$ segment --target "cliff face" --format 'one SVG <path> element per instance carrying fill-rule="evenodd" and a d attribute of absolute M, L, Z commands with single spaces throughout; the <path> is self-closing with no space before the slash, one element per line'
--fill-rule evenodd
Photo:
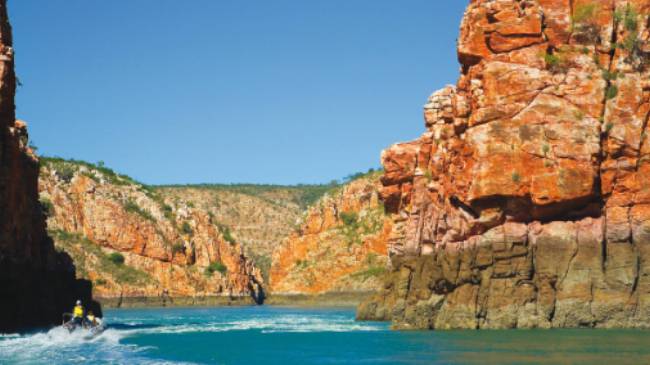
<path fill-rule="evenodd" d="M 307 211 L 300 227 L 289 235 L 274 252 L 270 275 L 270 291 L 274 294 L 321 294 L 335 292 L 364 292 L 378 289 L 381 284 L 380 278 L 387 269 L 386 241 L 392 222 L 385 216 L 383 207 L 378 198 L 379 175 L 375 174 L 355 180 L 336 191 L 328 194 Z"/>
<path fill-rule="evenodd" d="M 472 0 L 462 22 L 458 46 L 461 74 L 458 83 L 433 94 L 423 109 L 427 131 L 418 140 L 393 146 L 383 152 L 382 197 L 395 222 L 389 248 L 394 268 L 385 285 L 386 289 L 359 308 L 358 318 L 391 320 L 400 328 L 630 327 L 650 327 L 650 108 L 650 0 L 622 1 Z"/>
<path fill-rule="evenodd" d="M 44 219 L 38 199 L 38 159 L 27 145 L 28 137 L 25 123 L 15 120 L 14 96 L 16 84 L 11 29 L 8 21 L 6 1 L 2 0 L 0 4 L 0 288 L 2 292 L 0 302 L 0 333 L 26 328 L 60 323 L 62 312 L 68 312 L 77 297 L 90 304 L 90 283 L 75 280 L 75 269 L 66 255 L 57 253 L 46 233 Z"/>
<path fill-rule="evenodd" d="M 296 223 L 300 218 L 306 207 L 323 194 L 328 187 L 315 185 L 296 186 L 250 185 L 242 184 L 240 185 L 205 185 L 160 187 L 155 189 L 169 199 L 181 199 L 212 215 L 220 227 L 225 231 L 227 236 L 240 242 L 244 249 L 246 256 L 252 258 L 267 281 L 271 262 L 271 256 L 274 248 L 294 230 Z"/>
<path fill-rule="evenodd" d="M 256 302 L 263 301 L 262 279 L 259 271 L 243 253 L 237 241 L 225 239 L 213 216 L 183 200 L 166 196 L 102 166 L 47 158 L 42 164 L 40 184 L 40 195 L 44 205 L 48 207 L 48 225 L 57 247 L 71 255 L 81 277 L 92 280 L 96 297 L 104 298 L 129 298 L 222 297 L 235 298 L 250 297 Z"/>

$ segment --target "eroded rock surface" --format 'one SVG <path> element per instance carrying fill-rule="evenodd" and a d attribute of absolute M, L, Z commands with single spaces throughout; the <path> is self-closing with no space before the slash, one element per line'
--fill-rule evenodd
<path fill-rule="evenodd" d="M 204 298 L 208 297 L 251 298 L 256 302 L 262 302 L 264 297 L 261 273 L 244 254 L 241 245 L 234 240 L 225 238 L 217 222 L 211 214 L 178 197 L 168 197 L 164 193 L 147 187 L 102 166 L 56 159 L 47 159 L 42 162 L 40 185 L 40 197 L 48 208 L 48 225 L 57 247 L 72 255 L 80 276 L 93 281 L 95 295 L 99 298 L 170 298 L 186 297 Z"/>
<path fill-rule="evenodd" d="M 380 279 L 387 269 L 387 239 L 392 222 L 384 213 L 384 208 L 379 200 L 378 193 L 380 185 L 377 172 L 348 183 L 337 191 L 329 193 L 308 210 L 300 226 L 283 241 L 274 252 L 270 275 L 270 290 L 272 294 L 320 294 L 340 292 L 365 292 L 377 290 L 381 285 Z"/>
<path fill-rule="evenodd" d="M 457 84 L 434 93 L 424 108 L 426 132 L 416 141 L 393 146 L 383 152 L 382 197 L 394 220 L 389 249 L 394 268 L 379 295 L 359 307 L 358 318 L 392 320 L 398 328 L 429 328 L 634 327 L 650 327 L 650 108 L 650 1 L 601 0 L 597 1 L 472 0 L 461 25 L 458 49 L 462 72 Z"/>

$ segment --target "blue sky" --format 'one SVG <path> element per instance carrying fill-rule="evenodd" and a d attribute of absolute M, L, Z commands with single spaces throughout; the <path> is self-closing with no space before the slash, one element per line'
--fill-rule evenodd
<path fill-rule="evenodd" d="M 107 166 L 149 184 L 220 182 L 282 183 L 322 183 L 379 165 L 379 152 L 392 143 L 417 138 L 423 131 L 422 106 L 431 92 L 457 80 L 458 70 L 455 46 L 460 20 L 467 1 L 327 0 L 186 0 L 9 0 L 9 9 L 14 31 L 17 73 L 22 83 L 17 95 L 17 116 L 28 122 L 31 138 L 41 154 L 105 162 Z"/>

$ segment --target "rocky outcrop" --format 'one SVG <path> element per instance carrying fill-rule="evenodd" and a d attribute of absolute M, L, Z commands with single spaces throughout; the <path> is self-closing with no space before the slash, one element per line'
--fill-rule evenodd
<path fill-rule="evenodd" d="M 462 21 L 458 46 L 461 74 L 457 84 L 432 94 L 424 108 L 426 131 L 418 140 L 393 146 L 383 152 L 382 198 L 395 219 L 389 247 L 393 269 L 380 294 L 360 306 L 358 318 L 392 320 L 397 328 L 435 328 L 650 327 L 650 77 L 650 0 L 549 1 L 543 0 L 473 0 Z"/>
<path fill-rule="evenodd" d="M 240 245 L 232 239 L 226 238 L 212 215 L 181 199 L 167 197 L 163 193 L 138 183 L 101 165 L 97 166 L 83 162 L 49 158 L 42 162 L 40 184 L 40 194 L 43 205 L 48 207 L 48 226 L 55 240 L 56 246 L 72 256 L 80 276 L 93 282 L 95 296 L 111 303 L 134 302 L 134 298 L 151 301 L 151 298 L 168 298 L 173 304 L 174 298 L 196 298 L 197 302 L 207 302 L 209 297 L 221 297 L 237 299 L 250 297 L 254 302 L 261 303 L 264 297 L 260 272 L 244 254 Z"/>
<path fill-rule="evenodd" d="M 0 291 L 0 333 L 59 323 L 63 312 L 69 311 L 77 297 L 90 304 L 90 283 L 76 280 L 74 268 L 67 255 L 57 253 L 45 230 L 45 222 L 38 199 L 37 181 L 38 177 L 38 159 L 27 145 L 28 137 L 25 122 L 15 121 L 15 108 L 14 99 L 16 84 L 11 28 L 8 19 L 6 1 L 0 0 Z"/>
<path fill-rule="evenodd" d="M 372 173 L 365 177 L 359 178 L 328 194 L 307 211 L 300 227 L 290 234 L 274 251 L 270 275 L 270 291 L 274 294 L 294 295 L 301 294 L 316 295 L 339 292 L 362 292 L 373 291 L 380 287 L 381 283 L 380 279 L 387 267 L 386 241 L 392 223 L 385 214 L 378 197 L 379 186 L 378 173 Z"/>

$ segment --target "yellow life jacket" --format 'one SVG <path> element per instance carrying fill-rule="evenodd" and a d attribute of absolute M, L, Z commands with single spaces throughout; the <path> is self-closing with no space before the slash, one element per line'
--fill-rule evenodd
<path fill-rule="evenodd" d="M 84 311 L 82 306 L 78 305 L 74 307 L 73 312 L 73 317 L 83 317 L 83 313 Z"/>

